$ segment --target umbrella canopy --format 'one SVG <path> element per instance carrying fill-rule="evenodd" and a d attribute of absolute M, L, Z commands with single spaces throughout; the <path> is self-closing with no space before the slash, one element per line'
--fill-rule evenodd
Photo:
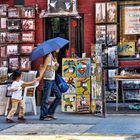
<path fill-rule="evenodd" d="M 65 45 L 69 43 L 69 40 L 68 40 L 58 37 L 51 39 L 43 42 L 43 43 L 38 46 L 37 47 L 37 48 L 33 50 L 30 56 L 30 60 L 33 61 L 50 53 L 65 46 Z"/>

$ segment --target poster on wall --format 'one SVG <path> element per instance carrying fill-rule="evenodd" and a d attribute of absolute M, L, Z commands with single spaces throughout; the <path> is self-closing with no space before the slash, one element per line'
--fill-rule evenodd
<path fill-rule="evenodd" d="M 7 33 L 7 42 L 10 43 L 19 43 L 20 41 L 20 33 L 16 32 L 11 32 Z"/>
<path fill-rule="evenodd" d="M 8 10 L 8 17 L 11 18 L 20 18 L 21 14 L 20 13 L 20 8 L 16 7 L 9 7 Z"/>
<path fill-rule="evenodd" d="M 77 59 L 77 77 L 87 77 L 91 75 L 91 65 L 90 58 L 79 58 L 81 59 Z"/>
<path fill-rule="evenodd" d="M 76 58 L 63 58 L 62 63 L 62 76 L 65 77 L 76 77 Z"/>
<path fill-rule="evenodd" d="M 35 35 L 34 31 L 24 31 L 21 33 L 22 39 L 21 37 L 22 41 L 22 42 L 29 43 L 34 43 L 35 39 L 34 33 Z"/>
<path fill-rule="evenodd" d="M 6 49 L 6 45 L 0 45 L 0 58 L 4 58 L 7 57 Z"/>
<path fill-rule="evenodd" d="M 116 45 L 117 43 L 117 25 L 112 25 L 114 24 L 110 25 L 107 25 L 107 44 L 110 45 Z"/>
<path fill-rule="evenodd" d="M 1 18 L 0 19 L 0 29 L 6 29 L 7 27 L 7 18 L 5 17 Z"/>
<path fill-rule="evenodd" d="M 96 43 L 103 44 L 107 43 L 106 42 L 106 26 L 104 25 L 96 25 Z"/>
<path fill-rule="evenodd" d="M 23 70 L 30 70 L 31 68 L 31 62 L 29 61 L 29 57 L 20 57 L 20 69 Z"/>
<path fill-rule="evenodd" d="M 77 98 L 77 102 L 75 103 L 77 103 L 76 108 L 77 108 L 77 112 L 82 113 L 89 113 L 90 111 L 90 95 L 77 95 L 76 98 Z"/>
<path fill-rule="evenodd" d="M 5 32 L 0 32 L 0 43 L 6 43 L 7 33 Z"/>
<path fill-rule="evenodd" d="M 15 57 L 11 56 L 13 57 L 9 57 L 9 64 L 8 62 L 9 69 L 10 69 L 14 70 L 19 68 L 19 59 L 16 55 Z"/>
<path fill-rule="evenodd" d="M 107 5 L 107 22 L 110 23 L 116 23 L 117 21 L 117 2 L 108 2 Z"/>
<path fill-rule="evenodd" d="M 6 4 L 0 4 L 0 16 L 6 16 L 7 14 L 7 9 L 8 5 Z"/>
<path fill-rule="evenodd" d="M 34 19 L 23 19 L 22 22 L 22 29 L 25 30 L 35 30 L 35 23 Z"/>
<path fill-rule="evenodd" d="M 63 112 L 76 112 L 76 95 L 72 94 L 62 94 L 62 107 L 61 105 L 62 109 L 61 107 L 62 111 Z"/>
<path fill-rule="evenodd" d="M 76 94 L 85 95 L 86 94 L 90 94 L 90 77 L 84 77 L 80 78 L 82 77 L 77 77 L 76 80 Z"/>
<path fill-rule="evenodd" d="M 35 18 L 35 9 L 32 7 L 23 7 L 21 10 L 21 14 L 22 18 Z"/>
<path fill-rule="evenodd" d="M 135 42 L 123 42 L 119 44 L 118 47 L 118 55 L 121 56 L 134 56 L 135 54 Z"/>
<path fill-rule="evenodd" d="M 17 30 L 21 29 L 21 20 L 19 19 L 8 19 L 7 24 L 8 31 L 9 30 Z"/>
<path fill-rule="evenodd" d="M 96 3 L 96 23 L 105 23 L 106 19 L 106 3 Z"/>
<path fill-rule="evenodd" d="M 127 7 L 124 7 L 125 24 L 124 34 L 128 35 L 131 34 L 140 34 L 140 6 L 131 6 Z"/>

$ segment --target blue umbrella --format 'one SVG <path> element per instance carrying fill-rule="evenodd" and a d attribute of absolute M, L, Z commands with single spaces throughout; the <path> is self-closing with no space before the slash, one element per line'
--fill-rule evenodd
<path fill-rule="evenodd" d="M 37 47 L 37 48 L 33 50 L 30 56 L 30 60 L 33 61 L 50 53 L 56 50 L 57 49 L 59 49 L 63 47 L 70 42 L 68 41 L 70 40 L 68 40 L 58 37 L 51 39 L 43 42 L 43 43 L 38 46 Z"/>

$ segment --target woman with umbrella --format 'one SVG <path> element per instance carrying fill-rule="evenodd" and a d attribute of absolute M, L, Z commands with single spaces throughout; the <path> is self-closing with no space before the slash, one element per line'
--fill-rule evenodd
<path fill-rule="evenodd" d="M 57 119 L 54 116 L 55 111 L 61 99 L 61 93 L 55 81 L 55 72 L 59 66 L 58 62 L 57 61 L 54 57 L 54 52 L 58 53 L 60 48 L 64 47 L 65 45 L 69 43 L 69 41 L 65 39 L 58 37 L 56 37 L 56 38 L 45 41 L 35 49 L 33 51 L 30 56 L 30 60 L 33 61 L 40 57 L 45 56 L 45 60 L 42 69 L 41 69 L 39 77 L 37 79 L 40 81 L 43 77 L 43 97 L 41 105 L 40 114 L 40 120 L 45 120 L 50 121 L 48 120 Z M 53 93 L 56 97 L 52 104 L 49 107 L 48 101 L 51 93 Z"/>
<path fill-rule="evenodd" d="M 57 107 L 61 99 L 61 93 L 55 81 L 55 72 L 59 66 L 58 62 L 57 62 L 56 58 L 54 58 L 53 54 L 55 53 L 53 52 L 52 54 L 48 54 L 45 58 L 45 60 L 39 76 L 37 79 L 40 80 L 43 78 L 43 97 L 41 105 L 40 114 L 40 120 L 45 120 L 50 121 L 48 120 L 56 119 L 56 117 L 54 117 L 54 114 Z M 48 103 L 49 98 L 51 93 L 53 93 L 56 97 L 52 104 L 48 107 L 49 104 Z M 55 52 L 59 53 L 59 49 L 58 48 Z"/>

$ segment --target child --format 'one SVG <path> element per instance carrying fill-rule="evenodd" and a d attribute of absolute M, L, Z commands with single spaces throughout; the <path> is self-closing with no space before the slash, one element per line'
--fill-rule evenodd
<path fill-rule="evenodd" d="M 29 82 L 25 82 L 20 79 L 22 79 L 21 72 L 17 70 L 15 70 L 12 75 L 12 78 L 13 82 L 9 90 L 11 93 L 12 91 L 12 107 L 6 119 L 7 122 L 10 123 L 14 123 L 14 121 L 12 119 L 17 109 L 17 108 L 19 104 L 19 113 L 18 120 L 24 122 L 25 122 L 24 113 L 24 105 L 22 97 L 22 87 L 23 83 L 25 85 L 33 84 L 37 81 L 36 80 Z"/>

